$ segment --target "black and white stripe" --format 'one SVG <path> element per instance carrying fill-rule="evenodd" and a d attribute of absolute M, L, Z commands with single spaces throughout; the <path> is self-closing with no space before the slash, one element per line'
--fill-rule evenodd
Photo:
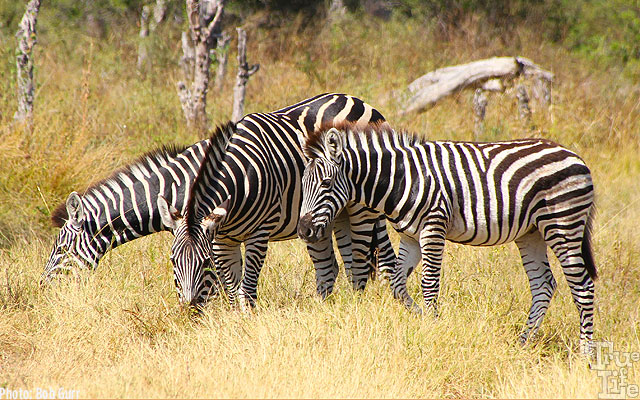
<path fill-rule="evenodd" d="M 419 309 L 406 290 L 407 275 L 422 260 L 421 288 L 425 305 L 435 310 L 440 281 L 440 271 L 445 240 L 477 246 L 489 246 L 516 241 L 530 284 L 532 303 L 525 331 L 520 338 L 524 341 L 533 336 L 543 319 L 556 287 L 545 249 L 549 246 L 560 261 L 580 316 L 580 343 L 582 352 L 589 352 L 593 332 L 594 284 L 596 273 L 590 246 L 590 222 L 593 211 L 594 190 L 589 169 L 576 154 L 543 138 L 491 143 L 432 142 L 382 126 L 365 130 L 344 126 L 339 129 L 320 130 L 306 141 L 305 153 L 311 160 L 303 176 L 303 202 L 298 232 L 307 241 L 317 240 L 316 232 L 329 223 L 348 201 L 355 201 L 384 213 L 401 236 L 400 251 L 392 282 L 394 296 L 403 300 L 409 308 Z"/>
<path fill-rule="evenodd" d="M 257 297 L 257 284 L 269 241 L 295 239 L 301 199 L 301 178 L 304 167 L 304 157 L 300 147 L 306 135 L 323 125 L 349 121 L 363 124 L 385 121 L 380 113 L 361 100 L 344 94 L 325 94 L 308 99 L 289 107 L 274 112 L 249 114 L 238 122 L 220 168 L 210 168 L 209 163 L 219 163 L 218 154 L 206 155 L 193 187 L 184 217 L 166 212 L 165 223 L 177 232 L 172 249 L 174 268 L 195 279 L 203 268 L 203 257 L 194 257 L 194 247 L 206 245 L 208 241 L 204 238 L 215 239 L 210 250 L 199 248 L 198 253 L 212 253 L 215 264 L 224 274 L 232 302 L 238 294 L 243 304 L 254 305 Z M 353 204 L 347 206 L 347 213 L 341 214 L 334 226 L 339 247 L 351 277 L 353 288 L 363 289 L 375 261 L 373 255 L 378 247 L 380 269 L 387 273 L 395 264 L 395 256 L 386 231 L 386 223 L 381 213 Z M 323 297 L 332 291 L 338 270 L 329 233 L 332 229 L 328 229 L 318 242 L 307 246 L 316 270 L 317 290 Z M 245 244 L 244 271 L 240 247 L 241 243 Z M 198 282 L 188 282 L 185 287 L 198 287 Z"/>

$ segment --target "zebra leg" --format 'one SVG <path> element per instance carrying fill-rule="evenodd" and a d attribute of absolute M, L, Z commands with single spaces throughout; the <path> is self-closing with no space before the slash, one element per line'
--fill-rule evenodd
<path fill-rule="evenodd" d="M 224 282 L 226 289 L 226 293 L 228 297 L 230 304 L 234 305 L 237 297 L 238 290 L 242 277 L 242 257 L 240 243 L 235 243 L 218 242 L 214 241 L 212 244 L 212 257 L 215 266 Z"/>
<path fill-rule="evenodd" d="M 393 270 L 390 284 L 394 298 L 401 300 L 409 310 L 418 313 L 422 313 L 421 309 L 408 292 L 407 285 L 407 280 L 409 275 L 418 264 L 421 258 L 420 256 L 421 252 L 419 243 L 415 239 L 403 235 L 400 242 L 398 255 L 396 265 Z"/>
<path fill-rule="evenodd" d="M 525 330 L 520 336 L 519 340 L 523 344 L 528 340 L 533 338 L 543 320 L 555 291 L 557 285 L 549 265 L 547 254 L 547 245 L 537 229 L 515 240 L 519 249 L 523 265 L 528 278 L 532 297 L 530 309 Z"/>
<path fill-rule="evenodd" d="M 352 283 L 355 289 L 364 289 L 369 276 L 379 270 L 383 278 L 390 280 L 392 272 L 395 268 L 396 262 L 396 256 L 386 229 L 386 220 L 378 211 L 353 203 L 347 206 L 351 228 L 352 246 L 353 250 Z"/>
<path fill-rule="evenodd" d="M 554 220 L 545 229 L 541 229 L 544 233 L 546 242 L 553 251 L 560 263 L 567 281 L 575 304 L 578 310 L 580 318 L 580 350 L 582 354 L 592 355 L 593 349 L 592 339 L 593 335 L 594 293 L 594 282 L 586 267 L 586 260 L 591 261 L 591 253 L 589 241 L 582 242 L 585 234 L 584 223 L 582 229 L 576 230 L 576 222 L 575 218 L 565 220 Z"/>
<path fill-rule="evenodd" d="M 310 256 L 311 256 L 316 274 L 316 286 L 317 292 L 323 300 L 330 294 L 332 293 L 338 272 L 338 265 L 334 255 L 330 234 L 327 237 L 315 243 L 311 243 L 307 244 L 307 249 Z"/>
<path fill-rule="evenodd" d="M 364 282 L 366 285 L 366 277 L 377 269 L 383 278 L 391 281 L 392 274 L 396 265 L 396 256 L 387 232 L 386 219 L 382 214 L 374 210 L 355 203 L 351 203 L 347 205 L 351 227 L 354 264 L 354 268 L 364 277 Z"/>
<path fill-rule="evenodd" d="M 421 288 L 426 309 L 432 309 L 434 316 L 438 316 L 437 305 L 437 298 L 439 293 L 440 283 L 441 267 L 444 249 L 446 231 L 443 226 L 442 221 L 437 220 L 427 223 L 420 233 L 420 243 L 422 262 L 422 267 Z"/>
<path fill-rule="evenodd" d="M 349 215 L 349 219 L 351 227 L 352 253 L 351 282 L 354 290 L 364 290 L 368 281 L 369 275 L 375 272 L 375 266 L 374 253 L 377 246 L 377 237 L 374 235 L 378 232 L 376 225 L 379 214 L 371 211 L 360 204 L 353 203 L 349 203 L 346 208 Z"/>
<path fill-rule="evenodd" d="M 391 279 L 397 262 L 396 255 L 388 235 L 386 220 L 381 214 L 376 224 L 378 243 L 378 268 L 382 279 L 387 279 L 391 284 Z M 414 265 L 408 272 L 407 276 L 409 276 L 415 267 Z"/>
<path fill-rule="evenodd" d="M 351 278 L 352 252 L 351 224 L 350 226 L 349 216 L 344 209 L 336 218 L 334 221 L 334 232 L 337 245 L 344 264 L 345 272 L 348 277 Z"/>
<path fill-rule="evenodd" d="M 260 272 L 264 262 L 268 247 L 269 235 L 269 231 L 262 231 L 245 241 L 245 269 L 240 291 L 239 296 L 240 303 L 243 310 L 250 308 L 254 308 L 257 297 L 257 288 Z"/>

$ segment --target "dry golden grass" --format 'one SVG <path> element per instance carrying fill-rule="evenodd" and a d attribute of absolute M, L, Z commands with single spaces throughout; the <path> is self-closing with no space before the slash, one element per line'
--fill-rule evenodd
<path fill-rule="evenodd" d="M 222 301 L 213 302 L 199 319 L 191 317 L 177 305 L 168 257 L 171 234 L 163 233 L 135 241 L 109 252 L 96 272 L 61 281 L 43 291 L 36 286 L 55 232 L 47 226 L 48 212 L 73 189 L 78 190 L 159 143 L 193 143 L 197 138 L 185 129 L 175 87 L 177 66 L 160 64 L 144 79 L 135 73 L 135 42 L 131 30 L 113 33 L 101 44 L 79 35 L 74 42 L 62 40 L 74 31 L 46 30 L 46 13 L 36 55 L 39 81 L 34 135 L 28 135 L 10 123 L 13 103 L 3 101 L 0 184 L 0 389 L 76 388 L 83 397 L 597 397 L 602 381 L 577 353 L 578 317 L 557 261 L 552 264 L 559 286 L 537 340 L 524 348 L 515 343 L 529 310 L 529 288 L 515 246 L 479 248 L 447 245 L 440 298 L 441 315 L 438 319 L 414 317 L 393 299 L 384 283 L 376 280 L 362 293 L 353 293 L 342 274 L 335 294 L 323 303 L 316 299 L 311 261 L 298 240 L 271 244 L 260 282 L 258 308 L 249 316 L 228 308 Z M 523 55 L 556 72 L 553 107 L 535 111 L 533 132 L 517 120 L 514 99 L 508 94 L 490 97 L 484 140 L 538 135 L 554 139 L 581 153 L 594 173 L 599 211 L 595 222 L 594 249 L 600 275 L 596 288 L 595 338 L 614 342 L 617 351 L 640 351 L 638 328 L 640 300 L 640 157 L 640 107 L 637 87 L 613 70 L 599 71 L 557 47 L 537 41 L 533 33 L 521 28 L 509 43 L 501 43 L 472 18 L 445 42 L 429 27 L 410 21 L 370 22 L 357 20 L 335 28 L 311 46 L 306 44 L 311 34 L 293 35 L 293 28 L 250 33 L 249 59 L 263 65 L 249 83 L 246 112 L 270 110 L 327 90 L 356 94 L 380 109 L 393 124 L 434 138 L 471 139 L 470 93 L 463 93 L 418 116 L 400 118 L 387 93 L 434 68 L 494 55 Z M 231 77 L 222 93 L 209 96 L 211 120 L 222 123 L 231 108 Z M 178 60 L 177 46 L 168 38 L 157 45 L 168 52 L 167 60 Z M 630 370 L 630 382 L 639 383 L 638 362 Z M 413 277 L 410 289 L 417 295 L 417 280 Z"/>

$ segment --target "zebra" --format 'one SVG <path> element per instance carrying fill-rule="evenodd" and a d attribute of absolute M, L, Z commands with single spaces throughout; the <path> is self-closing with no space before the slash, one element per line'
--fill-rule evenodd
<path fill-rule="evenodd" d="M 421 288 L 425 307 L 437 314 L 436 302 L 439 290 L 441 265 L 445 240 L 476 246 L 492 246 L 513 241 L 517 244 L 530 285 L 532 300 L 526 326 L 519 338 L 521 344 L 533 338 L 543 319 L 557 285 L 546 257 L 548 245 L 560 262 L 580 317 L 580 351 L 590 355 L 592 351 L 594 296 L 594 281 L 597 275 L 591 248 L 591 224 L 594 207 L 594 190 L 590 171 L 581 158 L 566 148 L 544 139 L 531 139 L 486 143 L 440 141 L 427 141 L 409 133 L 395 131 L 385 125 L 365 129 L 345 125 L 337 128 L 320 129 L 306 139 L 304 150 L 309 160 L 303 176 L 303 201 L 298 229 L 299 236 L 308 243 L 314 243 L 348 201 L 354 201 L 382 212 L 401 236 L 400 248 L 392 282 L 393 295 L 413 311 L 422 311 L 407 292 L 407 277 L 422 260 Z"/>
<path fill-rule="evenodd" d="M 163 146 L 146 153 L 130 164 L 119 169 L 108 177 L 90 185 L 81 195 L 73 191 L 50 215 L 54 226 L 61 228 L 55 240 L 41 277 L 41 285 L 49 282 L 57 273 L 75 267 L 95 269 L 103 256 L 113 248 L 143 236 L 169 229 L 162 221 L 157 199 L 160 195 L 174 212 L 184 213 L 192 183 L 199 170 L 206 151 L 212 140 L 206 139 L 189 146 Z M 349 268 L 350 240 L 365 242 L 367 235 L 349 232 L 349 226 L 336 226 L 336 238 L 345 263 L 345 269 Z M 324 98 L 328 107 L 344 106 L 348 101 L 356 116 L 364 112 L 364 102 L 354 97 L 337 94 L 315 96 L 321 106 Z M 219 279 L 212 269 L 206 267 L 204 281 L 197 299 L 198 304 L 204 302 L 209 294 L 215 294 Z M 314 110 L 299 113 L 299 123 L 312 130 L 316 123 Z M 235 130 L 229 125 L 221 128 L 222 135 L 214 135 L 224 142 Z M 295 114 L 298 104 L 294 104 L 279 111 Z M 193 298 L 186 299 L 182 297 L 182 291 L 178 290 L 180 303 L 189 304 L 193 302 Z M 182 278 L 174 274 L 174 281 L 178 289 Z M 308 110 L 307 102 L 301 102 L 299 106 Z"/>
<path fill-rule="evenodd" d="M 215 169 L 208 164 L 218 162 L 216 153 L 211 158 L 207 153 L 193 184 L 184 216 L 164 203 L 162 197 L 157 198 L 159 209 L 163 210 L 163 222 L 175 232 L 171 258 L 177 275 L 184 276 L 183 297 L 189 297 L 198 292 L 200 274 L 208 267 L 204 264 L 205 254 L 211 254 L 216 268 L 222 272 L 231 303 L 239 300 L 241 307 L 254 307 L 257 297 L 257 283 L 267 250 L 268 242 L 295 238 L 301 199 L 300 186 L 304 163 L 301 145 L 306 135 L 323 124 L 332 124 L 347 121 L 364 124 L 372 122 L 384 123 L 383 116 L 369 105 L 352 96 L 332 93 L 314 97 L 275 112 L 248 114 L 237 124 L 221 166 Z M 344 226 L 343 231 L 349 233 L 348 225 L 352 227 L 351 238 L 352 248 L 342 254 L 350 257 L 351 267 L 348 271 L 354 289 L 364 289 L 374 260 L 373 253 L 379 248 L 378 260 L 381 272 L 387 275 L 395 264 L 395 255 L 386 231 L 386 221 L 379 213 L 352 203 L 337 219 L 335 227 Z M 338 269 L 333 253 L 330 232 L 328 228 L 324 236 L 307 248 L 314 262 L 317 293 L 324 298 L 332 292 Z M 241 251 L 241 243 L 245 245 L 244 272 Z"/>
<path fill-rule="evenodd" d="M 59 272 L 71 270 L 75 267 L 95 269 L 104 255 L 110 250 L 135 239 L 167 229 L 163 223 L 155 199 L 160 194 L 176 209 L 184 209 L 189 191 L 206 151 L 211 145 L 211 139 L 205 139 L 188 146 L 165 145 L 144 154 L 131 163 L 117 170 L 108 177 L 92 184 L 81 195 L 74 191 L 50 215 L 54 226 L 61 228 L 57 236 L 41 277 L 41 285 L 49 282 Z M 204 277 L 203 291 L 214 291 L 220 281 L 214 271 L 208 270 Z M 219 128 L 215 137 L 217 145 L 225 145 L 233 131 L 231 124 Z"/>

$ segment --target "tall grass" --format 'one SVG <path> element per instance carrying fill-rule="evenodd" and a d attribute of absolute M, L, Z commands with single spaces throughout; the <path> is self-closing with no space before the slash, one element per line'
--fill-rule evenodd
<path fill-rule="evenodd" d="M 175 90 L 179 52 L 177 28 L 167 27 L 152 39 L 155 61 L 145 75 L 135 71 L 135 26 L 111 31 L 103 41 L 83 35 L 76 27 L 56 27 L 44 7 L 36 56 L 38 82 L 34 130 L 31 136 L 11 121 L 15 105 L 11 43 L 3 43 L 0 156 L 0 386 L 8 389 L 46 387 L 78 389 L 83 397 L 596 397 L 602 382 L 577 354 L 578 315 L 556 260 L 551 265 L 560 286 L 536 341 L 522 348 L 516 340 L 526 318 L 530 300 L 528 284 L 515 246 L 476 248 L 447 244 L 438 319 L 414 317 L 392 298 L 384 282 L 371 283 L 364 293 L 353 293 L 342 274 L 335 293 L 325 303 L 316 299 L 312 264 L 300 241 L 271 244 L 260 282 L 256 313 L 242 314 L 216 300 L 196 319 L 177 306 L 168 258 L 171 235 L 164 233 L 137 240 L 108 253 L 95 273 L 80 273 L 43 290 L 36 285 L 56 230 L 48 226 L 49 212 L 72 190 L 78 190 L 160 143 L 194 143 L 198 138 L 186 129 Z M 501 39 L 478 18 L 469 18 L 445 39 L 434 26 L 415 20 L 397 19 L 385 22 L 354 17 L 329 29 L 295 22 L 277 29 L 251 28 L 249 35 L 249 59 L 262 65 L 249 82 L 246 112 L 271 110 L 324 91 L 341 91 L 359 96 L 380 109 L 395 126 L 419 132 L 432 139 L 471 139 L 473 127 L 469 92 L 456 95 L 424 114 L 402 117 L 390 93 L 433 68 L 496 55 L 523 55 L 556 73 L 551 108 L 534 108 L 532 127 L 519 121 L 513 94 L 490 95 L 484 140 L 491 140 L 540 135 L 557 141 L 582 154 L 594 175 L 598 208 L 593 245 L 601 278 L 596 283 L 595 339 L 613 341 L 618 351 L 639 351 L 640 234 L 635 225 L 640 218 L 640 105 L 637 84 L 615 70 L 600 70 L 557 46 L 543 42 L 525 26 L 514 30 L 512 37 Z M 210 93 L 208 109 L 211 121 L 222 122 L 230 116 L 235 54 L 231 54 L 229 75 L 221 93 Z M 630 381 L 638 383 L 638 364 L 630 369 Z M 415 296 L 419 289 L 415 277 L 409 285 Z"/>

